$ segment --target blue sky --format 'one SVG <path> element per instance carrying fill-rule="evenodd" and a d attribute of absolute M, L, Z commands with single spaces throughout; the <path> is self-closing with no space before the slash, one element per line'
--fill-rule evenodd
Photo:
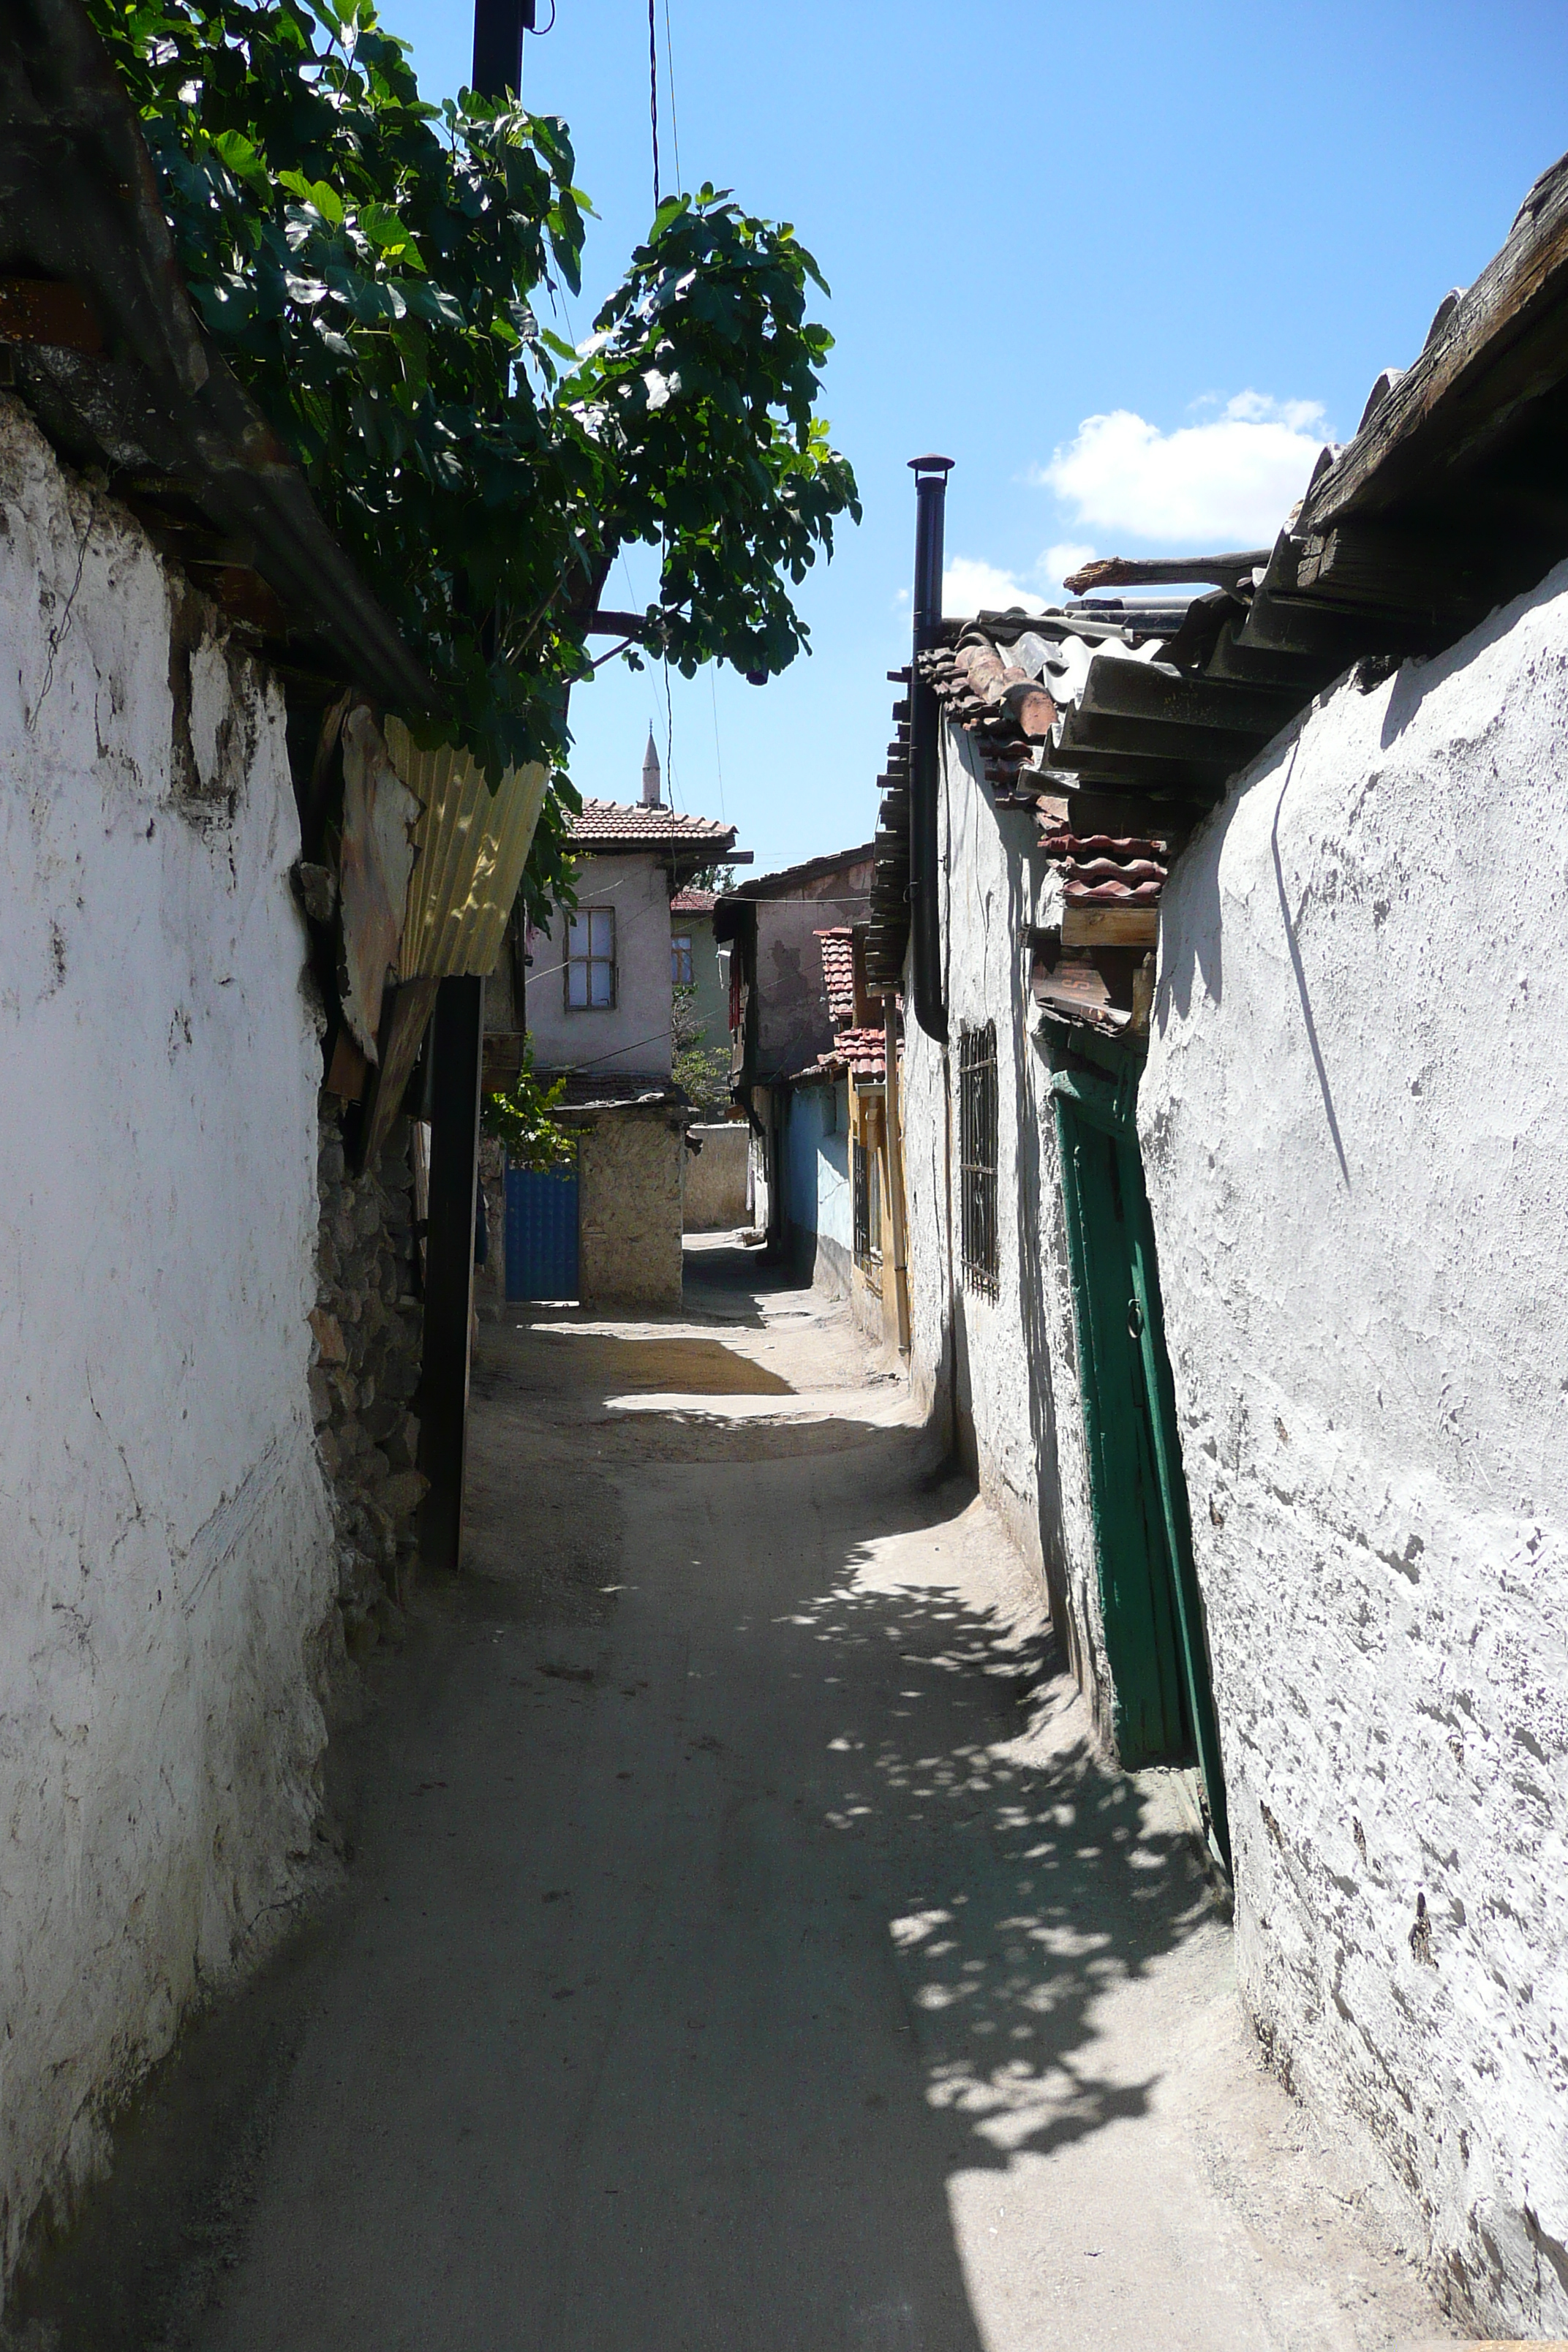
<path fill-rule="evenodd" d="M 956 460 L 948 499 L 949 611 L 1005 593 L 1048 593 L 1070 551 L 1168 553 L 1266 542 L 1299 492 L 1320 442 L 1350 437 L 1378 370 L 1411 362 L 1444 291 L 1472 279 L 1502 241 L 1530 182 L 1568 146 L 1568 11 L 1531 0 L 1452 6 L 1439 0 L 1058 8 L 983 0 L 796 0 L 769 15 L 718 0 L 668 0 L 676 119 L 671 127 L 663 0 L 658 0 L 662 170 L 685 184 L 730 185 L 749 209 L 794 221 L 834 289 L 824 313 L 836 336 L 823 404 L 859 477 L 866 519 L 802 592 L 816 652 L 761 690 L 726 671 L 671 685 L 676 804 L 735 822 L 759 871 L 869 837 L 892 692 L 883 673 L 906 658 L 913 500 L 905 459 L 933 448 Z M 586 284 L 567 325 L 579 337 L 651 217 L 647 0 L 559 0 L 555 28 L 526 44 L 525 101 L 571 123 L 581 184 L 594 199 Z M 574 696 L 574 778 L 586 793 L 636 798 L 649 719 L 666 752 L 664 680 L 612 666 Z M 472 17 L 448 0 L 384 0 L 384 22 L 411 42 L 426 94 L 438 97 L 468 78 Z M 646 601 L 648 572 L 614 573 L 612 601 Z"/>

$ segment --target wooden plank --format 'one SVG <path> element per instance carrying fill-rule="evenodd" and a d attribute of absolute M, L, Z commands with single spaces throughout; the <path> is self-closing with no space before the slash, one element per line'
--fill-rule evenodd
<path fill-rule="evenodd" d="M 1106 558 L 1093 560 L 1063 580 L 1063 585 L 1075 595 L 1120 585 L 1210 583 L 1225 588 L 1268 563 L 1269 550 L 1215 554 L 1194 558 L 1141 559 Z"/>
<path fill-rule="evenodd" d="M 1266 740 L 1300 709 L 1300 697 L 1289 688 L 1279 688 L 1193 677 L 1163 663 L 1131 661 L 1100 655 L 1090 665 L 1078 708 L 1083 718 L 1103 717 L 1157 720 L 1167 726 Z"/>
<path fill-rule="evenodd" d="M 1545 323 L 1554 331 L 1536 373 L 1539 390 L 1568 374 L 1568 340 L 1558 317 L 1568 294 L 1568 163 L 1559 163 L 1535 184 L 1504 246 L 1453 309 L 1434 340 L 1392 390 L 1371 421 L 1319 479 L 1308 499 L 1302 520 L 1317 530 L 1367 503 L 1385 503 L 1425 459 L 1418 446 L 1441 439 L 1445 410 L 1456 409 L 1515 346 Z"/>
<path fill-rule="evenodd" d="M 1158 940 L 1159 911 L 1158 907 L 1068 906 L 1064 910 L 1061 936 L 1063 946 L 1154 946 Z"/>
<path fill-rule="evenodd" d="M 1277 730 L 1239 733 L 1226 730 L 1183 727 L 1168 719 L 1084 713 L 1081 707 L 1072 715 L 1070 736 L 1064 727 L 1061 749 L 1098 751 L 1103 763 L 1109 754 L 1162 760 L 1186 773 L 1207 772 L 1212 779 L 1223 781 L 1247 764 Z M 1056 764 L 1058 753 L 1054 746 L 1048 755 Z"/>

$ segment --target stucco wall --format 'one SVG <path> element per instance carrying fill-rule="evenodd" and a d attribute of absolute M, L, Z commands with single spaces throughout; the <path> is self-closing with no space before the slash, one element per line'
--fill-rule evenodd
<path fill-rule="evenodd" d="M 278 691 L 239 650 L 203 626 L 203 609 L 119 509 L 66 479 L 24 410 L 0 400 L 0 929 L 5 942 L 0 1055 L 0 1452 L 7 1506 L 0 1520 L 0 2202 L 8 2264 L 43 2191 L 65 2192 L 99 2160 L 103 2111 L 168 2044 L 191 1996 L 245 1952 L 312 1841 L 315 1768 L 323 1739 L 312 1653 L 335 1596 L 331 1536 L 307 1391 L 316 1227 L 318 1041 L 300 982 L 305 938 L 286 877 L 299 844 Z"/>
<path fill-rule="evenodd" d="M 1499 2335 L 1568 2333 L 1568 1236 L 1563 1201 L 1568 1103 L 1568 566 L 1453 651 L 1363 695 L 1345 682 L 1251 772 L 1181 858 L 1165 895 L 1154 1037 L 1140 1108 L 1236 1841 L 1238 1958 L 1245 1993 L 1281 2066 L 1314 2101 L 1369 2130 L 1426 2220 L 1435 2263 Z"/>
<path fill-rule="evenodd" d="M 702 1146 L 698 1154 L 688 1153 L 685 1173 L 683 1219 L 685 1231 L 714 1231 L 737 1229 L 745 1224 L 748 1213 L 747 1187 L 749 1129 L 742 1120 L 696 1127 L 690 1131 Z"/>
<path fill-rule="evenodd" d="M 957 1407 L 956 1446 L 1024 1557 L 1044 1573 L 1059 1633 L 1109 1738 L 1100 1610 L 1055 1124 L 1043 1039 L 1036 1034 L 1026 984 L 1027 931 L 1052 910 L 1048 877 L 1036 870 L 1031 821 L 996 809 L 962 732 L 944 730 L 941 824 L 946 867 L 942 925 L 948 983 L 951 1066 L 910 1013 L 906 1019 L 904 1152 L 909 1222 L 912 1389 L 918 1404 L 946 1430 Z M 995 1021 L 998 1059 L 998 1286 L 994 1301 L 963 1283 L 952 1214 L 959 1153 L 959 1041 L 963 1029 Z"/>
<path fill-rule="evenodd" d="M 629 1074 L 668 1078 L 672 1059 L 670 1025 L 672 999 L 668 879 L 660 861 L 648 854 L 583 859 L 575 870 L 579 908 L 613 908 L 616 920 L 616 1004 L 607 1009 L 566 1009 L 567 914 L 558 908 L 546 936 L 536 938 L 526 982 L 526 1018 L 539 1069 L 584 1068 L 601 1075 Z"/>
<path fill-rule="evenodd" d="M 730 1043 L 729 1019 L 730 1004 L 727 958 L 722 969 L 720 953 L 713 940 L 712 917 L 710 913 L 672 913 L 670 919 L 671 940 L 678 935 L 690 938 L 695 1013 L 701 1025 L 700 1044 L 708 1050 L 728 1054 Z"/>
<path fill-rule="evenodd" d="M 679 1307 L 682 1293 L 682 1183 L 686 1151 L 680 1118 L 668 1111 L 626 1108 L 604 1111 L 581 1125 L 579 1157 L 579 1296 L 582 1304 Z"/>
<path fill-rule="evenodd" d="M 869 910 L 870 863 L 863 861 L 792 887 L 786 898 L 757 899 L 756 982 L 758 1004 L 755 1048 L 757 1072 L 764 1078 L 793 1076 L 827 1047 L 833 1034 L 816 930 L 866 920 Z"/>

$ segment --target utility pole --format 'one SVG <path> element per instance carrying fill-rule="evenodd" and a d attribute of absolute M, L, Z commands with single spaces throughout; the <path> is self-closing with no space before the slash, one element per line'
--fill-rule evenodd
<path fill-rule="evenodd" d="M 430 1484 L 420 1512 L 420 1551 L 426 1566 L 454 1572 L 460 1559 L 469 1390 L 485 984 L 481 976 L 459 975 L 439 981 L 430 1040 L 433 1081 L 418 1464 Z M 535 0 L 475 0 L 472 89 L 481 96 L 499 98 L 521 92 L 523 33 L 535 26 Z"/>

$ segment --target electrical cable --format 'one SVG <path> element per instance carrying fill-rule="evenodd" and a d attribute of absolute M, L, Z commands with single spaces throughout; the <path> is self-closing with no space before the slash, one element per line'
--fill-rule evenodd
<path fill-rule="evenodd" d="M 716 698 L 715 666 L 710 662 L 708 666 L 710 682 L 716 763 L 721 821 L 727 822 L 721 743 Z"/>
<path fill-rule="evenodd" d="M 650 115 L 652 136 L 653 184 L 655 213 L 658 210 L 660 199 L 659 150 L 658 145 L 657 38 L 656 19 L 656 0 L 648 0 L 649 56 L 650 65 Z"/>
<path fill-rule="evenodd" d="M 677 192 L 680 193 L 684 186 L 680 162 L 675 83 L 669 16 L 669 0 L 664 0 L 665 41 L 671 133 L 677 179 Z"/>

